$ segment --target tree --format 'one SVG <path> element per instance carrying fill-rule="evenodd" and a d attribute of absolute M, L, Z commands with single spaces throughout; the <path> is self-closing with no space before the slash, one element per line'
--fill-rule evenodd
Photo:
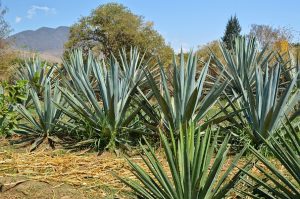
<path fill-rule="evenodd" d="M 222 52 L 220 48 L 220 45 L 218 40 L 214 40 L 212 41 L 207 43 L 203 45 L 199 46 L 198 47 L 197 53 L 199 57 L 202 61 L 207 61 L 210 57 L 212 52 L 216 57 L 218 57 L 220 60 L 222 57 Z"/>
<path fill-rule="evenodd" d="M 6 9 L 8 8 L 3 7 L 0 0 L 0 61 L 0 80 L 3 79 L 8 78 L 8 72 L 9 66 L 11 66 L 15 60 L 16 56 L 14 52 L 11 51 L 11 49 L 9 49 L 9 45 L 6 39 L 11 31 L 11 29 L 8 23 L 5 19 L 4 17 L 8 10 Z"/>
<path fill-rule="evenodd" d="M 197 54 L 200 59 L 201 62 L 200 67 L 203 67 L 206 61 L 207 61 L 211 58 L 212 58 L 212 55 L 219 59 L 223 64 L 225 60 L 224 60 L 220 46 L 220 44 L 218 40 L 214 40 L 204 45 L 198 46 Z M 209 68 L 209 74 L 215 77 L 219 76 L 219 72 L 216 66 L 215 60 L 213 59 L 210 60 L 211 65 Z"/>
<path fill-rule="evenodd" d="M 228 49 L 232 49 L 234 45 L 234 39 L 239 36 L 240 36 L 241 28 L 240 24 L 239 23 L 238 19 L 235 14 L 235 16 L 230 18 L 226 26 L 225 32 L 223 37 L 222 39 L 223 41 L 226 45 Z"/>
<path fill-rule="evenodd" d="M 286 27 L 278 27 L 276 28 L 269 25 L 264 25 L 252 24 L 251 27 L 249 35 L 255 37 L 261 46 L 269 45 L 272 46 L 277 42 L 282 41 L 286 41 L 289 43 L 291 42 L 293 38 L 293 34 L 291 29 Z"/>
<path fill-rule="evenodd" d="M 157 31 L 153 29 L 153 22 L 144 21 L 143 17 L 134 14 L 127 8 L 121 4 L 113 3 L 109 3 L 100 6 L 91 12 L 91 15 L 86 17 L 82 17 L 79 21 L 71 27 L 69 40 L 65 45 L 65 50 L 68 51 L 75 48 L 82 48 L 86 54 L 90 48 L 94 53 L 102 55 L 106 57 L 113 53 L 114 55 L 118 55 L 120 49 L 124 47 L 128 49 L 133 46 L 137 46 L 143 54 L 146 52 L 146 56 L 153 56 L 159 55 L 163 61 L 171 57 L 173 52 L 171 48 L 166 44 L 162 36 Z"/>
<path fill-rule="evenodd" d="M 6 45 L 4 44 L 6 44 L 5 40 L 9 34 L 11 30 L 9 25 L 5 19 L 4 17 L 7 12 L 7 8 L 2 7 L 2 4 L 0 0 L 0 49 L 3 49 Z"/>

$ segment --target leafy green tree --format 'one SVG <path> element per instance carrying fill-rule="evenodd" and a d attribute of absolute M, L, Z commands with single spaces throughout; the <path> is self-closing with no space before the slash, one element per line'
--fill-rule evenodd
<path fill-rule="evenodd" d="M 91 12 L 90 16 L 83 17 L 75 24 L 71 27 L 69 40 L 65 45 L 65 50 L 69 51 L 75 48 L 82 48 L 85 54 L 87 55 L 89 49 L 92 49 L 95 54 L 107 57 L 112 53 L 117 56 L 121 48 L 129 49 L 130 47 L 135 46 L 139 48 L 142 53 L 146 53 L 146 57 L 155 56 L 160 56 L 161 60 L 166 60 L 172 58 L 172 49 L 165 43 L 164 39 L 157 31 L 153 29 L 153 22 L 144 21 L 143 17 L 134 14 L 127 8 L 121 4 L 113 3 L 109 3 L 100 6 Z"/>
<path fill-rule="evenodd" d="M 240 36 L 241 28 L 240 24 L 239 23 L 238 19 L 235 14 L 235 16 L 230 18 L 226 26 L 225 32 L 223 37 L 222 38 L 223 42 L 227 45 L 226 46 L 229 50 L 233 48 L 234 44 L 234 39 L 239 36 Z"/>

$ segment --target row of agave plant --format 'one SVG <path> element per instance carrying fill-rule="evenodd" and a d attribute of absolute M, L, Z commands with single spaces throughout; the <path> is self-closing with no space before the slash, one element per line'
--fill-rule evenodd
<path fill-rule="evenodd" d="M 140 145 L 144 154 L 143 159 L 150 172 L 149 174 L 139 166 L 128 159 L 135 175 L 140 183 L 128 179 L 120 178 L 142 198 L 223 198 L 233 191 L 237 194 L 257 198 L 300 198 L 300 146 L 298 129 L 295 125 L 300 112 L 298 105 L 300 97 L 299 84 L 299 65 L 278 54 L 269 51 L 267 47 L 259 50 L 254 39 L 247 39 L 242 37 L 235 40 L 235 48 L 229 51 L 223 44 L 219 44 L 223 55 L 222 61 L 212 53 L 210 59 L 203 64 L 199 72 L 199 58 L 191 52 L 186 59 L 184 53 L 174 57 L 173 62 L 169 68 L 158 61 L 158 65 L 152 66 L 153 61 L 145 60 L 136 48 L 127 53 L 124 49 L 117 58 L 112 56 L 108 59 L 99 59 L 91 53 L 85 57 L 80 50 L 73 51 L 62 65 L 49 67 L 38 59 L 28 61 L 19 70 L 17 75 L 19 79 L 28 81 L 28 99 L 14 106 L 22 118 L 14 131 L 22 137 L 17 143 L 28 142 L 32 144 L 31 150 L 35 150 L 39 145 L 47 141 L 52 148 L 58 143 L 68 148 L 92 148 L 114 151 L 122 146 Z M 148 140 L 152 141 L 154 137 L 160 138 L 170 170 L 164 170 Z M 228 166 L 230 144 L 234 138 L 242 139 L 244 146 Z M 267 148 L 283 167 L 284 172 L 277 169 L 261 151 L 261 146 Z M 253 159 L 240 168 L 237 168 L 242 156 L 247 153 L 253 154 Z M 264 176 L 260 177 L 253 173 L 254 167 Z M 217 70 L 218 78 L 210 74 L 210 70 Z"/>

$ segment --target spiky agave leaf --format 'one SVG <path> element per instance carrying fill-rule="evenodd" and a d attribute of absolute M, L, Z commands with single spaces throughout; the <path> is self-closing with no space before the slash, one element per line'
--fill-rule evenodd
<path fill-rule="evenodd" d="M 251 170 L 247 171 L 243 171 L 249 176 L 252 181 L 244 179 L 248 185 L 248 189 L 240 189 L 239 191 L 244 194 L 256 198 L 260 197 L 269 198 L 292 199 L 299 198 L 300 194 L 300 141 L 299 132 L 292 125 L 289 120 L 282 131 L 277 131 L 267 139 L 261 138 L 263 142 L 270 151 L 276 161 L 272 161 L 267 157 L 265 157 L 261 151 L 251 146 L 249 147 L 249 151 L 256 157 L 257 161 L 255 167 L 260 174 L 261 175 L 254 174 Z"/>
<path fill-rule="evenodd" d="M 139 181 L 139 183 L 132 179 L 120 178 L 123 182 L 134 190 L 137 195 L 143 198 L 155 198 L 168 199 L 175 198 L 182 199 L 197 198 L 201 199 L 206 198 L 224 198 L 238 182 L 241 176 L 242 172 L 238 172 L 229 180 L 228 174 L 232 172 L 235 165 L 245 150 L 244 149 L 238 154 L 227 168 L 223 174 L 221 171 L 225 166 L 228 150 L 228 145 L 229 136 L 226 137 L 219 148 L 217 146 L 217 135 L 214 139 L 210 128 L 204 133 L 195 130 L 194 125 L 190 125 L 189 129 L 181 129 L 178 143 L 174 140 L 170 143 L 164 134 L 160 133 L 166 158 L 168 169 L 164 169 L 163 165 L 157 157 L 153 149 L 146 140 L 147 148 L 140 144 L 146 157 L 142 156 L 143 160 L 150 172 L 146 172 L 143 168 L 129 159 L 127 159 L 132 169 L 133 173 Z M 171 131 L 171 137 L 174 137 L 174 133 Z M 217 148 L 217 154 L 213 154 Z M 167 173 L 170 168 L 170 175 Z M 245 167 L 245 170 L 250 169 Z"/>

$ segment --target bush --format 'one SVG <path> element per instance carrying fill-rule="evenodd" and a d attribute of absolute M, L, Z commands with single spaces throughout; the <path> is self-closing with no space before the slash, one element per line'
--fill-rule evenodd
<path fill-rule="evenodd" d="M 23 103 L 27 98 L 27 81 L 21 80 L 19 81 L 18 81 L 14 84 L 10 84 L 6 82 L 0 82 L 0 135 L 3 135 L 8 136 L 12 134 L 16 128 L 18 123 L 18 115 L 16 111 L 16 105 L 19 104 Z"/>

